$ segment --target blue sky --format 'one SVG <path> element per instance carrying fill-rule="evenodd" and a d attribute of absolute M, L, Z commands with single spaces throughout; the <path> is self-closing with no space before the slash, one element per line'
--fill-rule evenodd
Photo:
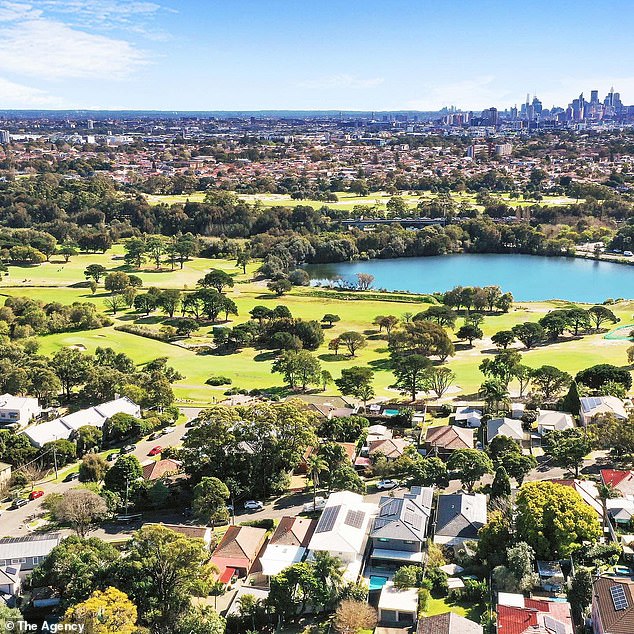
<path fill-rule="evenodd" d="M 627 104 L 634 103 L 634 49 L 631 45 L 634 5 L 631 0 L 612 0 L 603 4 L 587 0 L 226 0 L 0 0 L 0 108 L 73 108 L 185 110 L 338 109 L 368 110 L 435 109 L 448 105 L 474 109 L 518 104 L 535 91 L 547 107 L 556 104 L 564 106 L 578 93 L 598 89 L 602 97 L 613 84 Z"/>

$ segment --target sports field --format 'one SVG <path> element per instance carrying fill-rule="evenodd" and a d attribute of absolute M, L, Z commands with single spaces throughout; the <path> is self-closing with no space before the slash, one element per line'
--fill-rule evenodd
<path fill-rule="evenodd" d="M 385 192 L 376 192 L 366 196 L 359 196 L 346 192 L 337 192 L 338 202 L 328 202 L 313 200 L 296 200 L 285 194 L 267 194 L 239 195 L 241 199 L 253 203 L 257 201 L 264 207 L 307 205 L 317 208 L 327 206 L 334 209 L 351 210 L 357 205 L 372 206 L 385 211 L 386 205 L 393 195 Z M 151 204 L 163 203 L 168 204 L 191 202 L 202 202 L 205 197 L 205 192 L 194 192 L 189 194 L 169 195 L 147 195 L 146 197 Z M 435 194 L 427 192 L 421 195 L 399 194 L 413 210 L 421 200 L 430 200 L 435 198 Z M 565 205 L 574 204 L 578 200 L 562 196 L 545 196 L 539 204 L 550 205 Z M 520 199 L 511 199 L 508 193 L 493 195 L 513 207 L 534 205 L 536 201 Z M 459 204 L 465 202 L 477 208 L 482 208 L 476 204 L 476 195 L 467 193 L 451 193 L 452 198 Z"/>

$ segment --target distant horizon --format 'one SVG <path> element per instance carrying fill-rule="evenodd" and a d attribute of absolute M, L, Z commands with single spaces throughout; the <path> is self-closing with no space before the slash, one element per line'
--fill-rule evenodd
<path fill-rule="evenodd" d="M 0 110 L 207 112 L 310 111 L 379 112 L 436 112 L 447 106 L 473 112 L 494 106 L 502 110 L 524 103 L 527 94 L 537 94 L 545 108 L 565 107 L 581 92 L 599 91 L 602 99 L 613 84 L 626 104 L 634 103 L 634 50 L 627 45 L 634 16 L 632 0 L 611 0 L 609 11 L 598 10 L 592 1 L 534 0 L 529 11 L 509 6 L 508 0 L 418 0 L 367 0 L 363 5 L 345 0 L 231 0 L 143 0 L 136 2 L 121 0 L 0 0 Z"/>

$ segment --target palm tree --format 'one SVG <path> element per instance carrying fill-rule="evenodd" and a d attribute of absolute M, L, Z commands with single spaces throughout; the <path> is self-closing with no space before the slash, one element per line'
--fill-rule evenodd
<path fill-rule="evenodd" d="M 507 389 L 502 382 L 496 379 L 487 379 L 480 387 L 479 393 L 486 403 L 490 411 L 499 411 L 501 404 L 507 404 L 509 401 L 509 394 Z"/>
<path fill-rule="evenodd" d="M 334 603 L 339 596 L 343 580 L 343 565 L 340 558 L 332 555 L 326 551 L 316 551 L 314 557 L 314 570 L 315 576 L 324 592 L 322 600 L 324 607 Z"/>
<path fill-rule="evenodd" d="M 313 512 L 316 508 L 316 493 L 319 482 L 319 474 L 324 471 L 328 471 L 329 469 L 328 465 L 322 456 L 316 453 L 313 453 L 306 458 L 307 470 L 313 484 Z"/>

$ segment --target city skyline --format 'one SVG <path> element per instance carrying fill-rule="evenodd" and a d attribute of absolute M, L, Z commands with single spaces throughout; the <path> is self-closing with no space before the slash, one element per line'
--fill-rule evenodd
<path fill-rule="evenodd" d="M 603 96 L 614 85 L 625 104 L 634 102 L 634 53 L 624 46 L 616 56 L 611 42 L 627 41 L 627 29 L 634 12 L 631 3 L 615 0 L 609 13 L 598 13 L 588 0 L 575 2 L 537 0 L 526 13 L 509 12 L 500 0 L 442 3 L 429 0 L 417 3 L 395 0 L 388 5 L 372 0 L 361 5 L 335 0 L 326 3 L 307 0 L 298 6 L 288 0 L 215 2 L 165 0 L 128 2 L 120 0 L 40 0 L 36 3 L 0 0 L 0 109 L 205 110 L 280 110 L 433 111 L 453 105 L 462 110 L 503 109 L 521 105 L 527 92 L 538 95 L 544 107 L 567 107 L 574 96 L 596 90 Z"/>

